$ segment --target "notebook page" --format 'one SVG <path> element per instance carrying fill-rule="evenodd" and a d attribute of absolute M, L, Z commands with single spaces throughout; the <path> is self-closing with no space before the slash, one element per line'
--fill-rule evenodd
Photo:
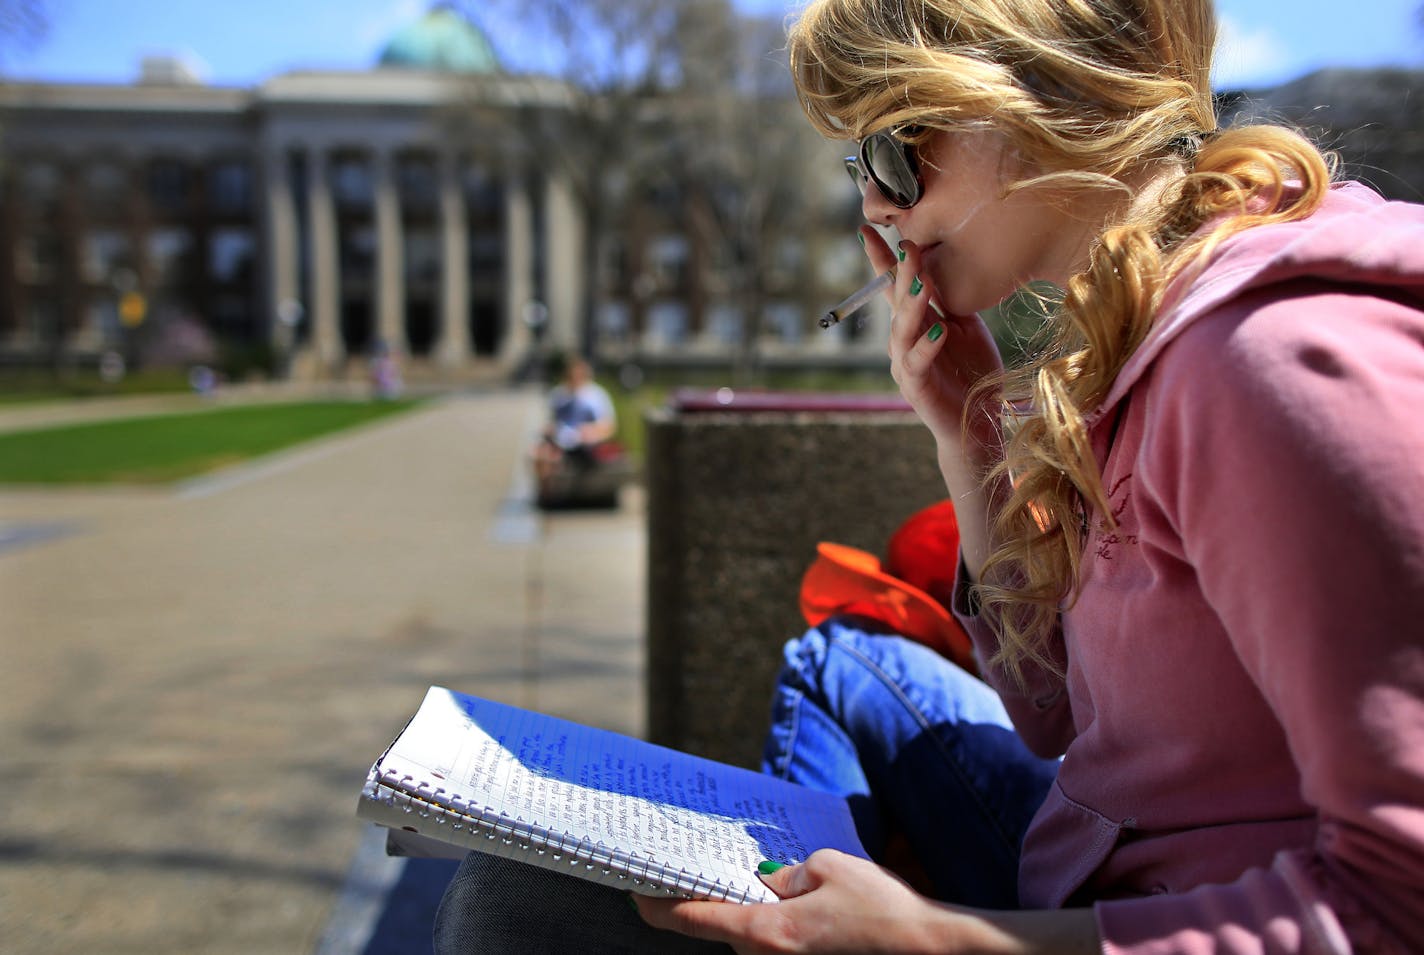
<path fill-rule="evenodd" d="M 725 884 L 750 886 L 753 897 L 770 896 L 752 874 L 760 860 L 799 862 L 817 848 L 829 847 L 864 856 L 843 799 L 746 770 L 685 754 L 633 738 L 433 687 L 419 712 L 382 761 L 382 770 L 411 776 L 517 820 L 625 851 L 637 858 Z"/>

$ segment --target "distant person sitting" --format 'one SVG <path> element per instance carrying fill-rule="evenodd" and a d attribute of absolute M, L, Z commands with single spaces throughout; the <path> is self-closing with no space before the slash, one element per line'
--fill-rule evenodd
<path fill-rule="evenodd" d="M 616 429 L 616 414 L 609 393 L 594 381 L 591 365 L 582 357 L 572 356 L 564 363 L 562 381 L 550 394 L 550 420 L 534 453 L 534 468 L 542 485 L 565 464 L 584 470 L 595 463 L 597 450 L 614 436 Z"/>
<path fill-rule="evenodd" d="M 378 341 L 372 348 L 368 370 L 373 396 L 379 400 L 393 400 L 399 398 L 404 390 L 400 367 L 396 354 L 384 341 Z"/>

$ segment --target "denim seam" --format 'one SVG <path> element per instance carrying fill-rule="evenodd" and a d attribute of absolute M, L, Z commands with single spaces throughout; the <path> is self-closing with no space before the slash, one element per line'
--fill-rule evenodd
<path fill-rule="evenodd" d="M 805 699 L 805 694 L 801 689 L 787 688 L 795 694 L 794 705 L 788 701 L 786 708 L 790 714 L 781 722 L 787 729 L 786 737 L 781 746 L 777 758 L 777 776 L 782 779 L 787 779 L 791 761 L 791 755 L 795 750 L 795 743 L 799 733 L 800 702 Z"/>
<path fill-rule="evenodd" d="M 947 766 L 958 776 L 964 789 L 971 794 L 982 818 L 988 822 L 1005 847 L 1014 853 L 1021 851 L 1021 847 L 1017 841 L 1010 838 L 999 821 L 989 809 L 978 788 L 970 782 L 970 776 L 937 735 L 931 732 L 930 736 L 941 753 Z M 874 660 L 867 656 L 847 641 L 833 640 L 828 642 L 828 651 L 838 647 L 857 660 L 892 692 L 894 696 L 901 700 L 906 709 L 923 729 L 930 730 L 932 726 L 921 710 L 903 691 L 899 684 Z"/>

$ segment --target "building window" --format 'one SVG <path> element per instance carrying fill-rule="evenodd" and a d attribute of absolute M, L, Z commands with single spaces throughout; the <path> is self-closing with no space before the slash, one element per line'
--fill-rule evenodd
<path fill-rule="evenodd" d="M 805 242 L 796 237 L 782 237 L 773 244 L 772 275 L 774 280 L 785 284 L 796 282 L 803 274 L 806 267 L 807 256 Z"/>
<path fill-rule="evenodd" d="M 130 184 L 127 172 L 123 167 L 111 162 L 99 162 L 87 166 L 84 171 L 84 194 L 87 211 L 92 215 L 112 216 L 121 212 L 125 206 Z"/>
<path fill-rule="evenodd" d="M 475 277 L 497 277 L 501 274 L 504 254 L 502 238 L 497 234 L 482 230 L 469 236 L 468 245 L 470 274 Z"/>
<path fill-rule="evenodd" d="M 131 240 L 127 234 L 114 230 L 93 230 L 82 238 L 82 273 L 85 281 L 94 284 L 110 283 L 119 279 L 123 273 L 132 273 L 134 265 Z"/>
<path fill-rule="evenodd" d="M 340 269 L 343 277 L 369 277 L 374 271 L 377 241 L 374 229 L 369 226 L 350 227 L 340 230 L 339 251 Z"/>
<path fill-rule="evenodd" d="M 603 186 L 606 199 L 613 208 L 617 208 L 627 201 L 629 194 L 629 184 L 630 178 L 627 170 L 620 167 L 610 167 L 605 172 L 603 178 Z"/>
<path fill-rule="evenodd" d="M 687 277 L 689 254 L 689 243 L 684 235 L 666 235 L 655 238 L 649 245 L 649 263 L 653 278 L 662 289 L 682 289 Z"/>
<path fill-rule="evenodd" d="M 397 185 L 403 212 L 432 213 L 438 205 L 438 177 L 434 160 L 427 156 L 405 156 L 397 161 Z"/>
<path fill-rule="evenodd" d="M 793 344 L 799 341 L 802 336 L 804 315 L 801 307 L 791 303 L 775 303 L 767 306 L 764 313 L 765 328 L 775 339 L 788 344 Z"/>
<path fill-rule="evenodd" d="M 213 310 L 213 319 L 214 329 L 218 337 L 223 340 L 252 341 L 257 340 L 257 331 L 250 302 L 245 296 L 225 295 L 215 299 Z"/>
<path fill-rule="evenodd" d="M 598 320 L 599 337 L 601 341 L 610 344 L 623 343 L 629 339 L 631 330 L 630 311 L 627 303 L 619 301 L 603 301 L 599 307 Z"/>
<path fill-rule="evenodd" d="M 621 236 L 613 235 L 606 238 L 600 243 L 598 261 L 599 275 L 598 280 L 601 287 L 606 290 L 621 289 L 626 283 L 629 270 L 628 263 L 627 247 Z"/>
<path fill-rule="evenodd" d="M 670 347 L 683 344 L 688 336 L 688 309 L 684 303 L 675 301 L 666 301 L 656 303 L 650 307 L 648 314 L 648 329 L 652 344 L 659 346 Z"/>
<path fill-rule="evenodd" d="M 844 289 L 846 294 L 867 276 L 867 265 L 864 251 L 859 242 L 845 239 L 819 251 L 816 271 L 818 282 L 832 290 Z"/>
<path fill-rule="evenodd" d="M 22 207 L 33 216 L 51 216 L 58 211 L 63 182 L 62 172 L 56 164 L 49 162 L 34 162 L 24 165 L 19 177 L 19 191 Z"/>
<path fill-rule="evenodd" d="M 253 207 L 253 172 L 250 163 L 239 160 L 218 162 L 210 167 L 208 181 L 210 206 L 216 213 L 237 216 L 249 214 Z"/>
<path fill-rule="evenodd" d="M 442 253 L 437 230 L 425 228 L 407 228 L 404 234 L 404 266 L 406 280 L 411 283 L 431 283 L 440 280 Z"/>
<path fill-rule="evenodd" d="M 90 299 L 86 304 L 83 322 L 83 332 L 80 337 L 87 338 L 98 347 L 106 347 L 118 343 L 123 335 L 119 315 L 117 297 L 112 293 L 104 293 Z"/>
<path fill-rule="evenodd" d="M 729 346 L 740 344 L 744 339 L 744 310 L 730 303 L 716 303 L 709 308 L 707 318 L 707 335 L 712 341 Z"/>
<path fill-rule="evenodd" d="M 364 158 L 353 156 L 341 156 L 333 160 L 330 173 L 330 186 L 334 200 L 338 208 L 343 211 L 363 210 L 368 208 L 373 204 L 374 186 L 370 165 Z"/>
<path fill-rule="evenodd" d="M 654 207 L 668 211 L 680 209 L 683 204 L 683 191 L 679 183 L 669 178 L 664 178 L 645 186 L 644 194 L 647 202 Z"/>
<path fill-rule="evenodd" d="M 470 211 L 481 218 L 496 215 L 502 210 L 503 192 L 500 184 L 483 166 L 469 164 L 462 167 L 462 186 L 466 204 Z"/>
<path fill-rule="evenodd" d="M 37 233 L 19 238 L 16 249 L 17 255 L 16 270 L 17 276 L 23 281 L 38 284 L 54 281 L 58 273 L 62 254 L 62 245 L 57 235 L 49 233 Z"/>
<path fill-rule="evenodd" d="M 210 236 L 208 274 L 219 283 L 242 283 L 252 280 L 256 246 L 253 234 L 250 229 L 229 228 L 215 230 Z"/>
<path fill-rule="evenodd" d="M 29 304 L 25 325 L 30 341 L 42 344 L 49 344 L 59 342 L 62 336 L 58 303 L 50 299 L 38 299 Z"/>
<path fill-rule="evenodd" d="M 741 264 L 738 244 L 733 240 L 715 242 L 711 244 L 708 257 L 706 281 L 708 289 L 717 293 L 725 293 L 740 287 Z"/>
<path fill-rule="evenodd" d="M 162 212 L 176 214 L 187 211 L 191 178 L 189 168 L 183 163 L 176 160 L 158 160 L 151 163 L 148 168 L 148 192 L 149 198 L 154 207 Z"/>
<path fill-rule="evenodd" d="M 193 247 L 192 234 L 186 228 L 163 228 L 153 231 L 148 238 L 148 257 L 154 283 L 161 286 L 177 284 L 185 279 L 187 270 L 191 263 L 190 255 Z"/>

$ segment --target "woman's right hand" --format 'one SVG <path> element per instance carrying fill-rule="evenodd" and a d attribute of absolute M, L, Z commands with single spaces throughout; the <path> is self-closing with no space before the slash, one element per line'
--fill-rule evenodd
<path fill-rule="evenodd" d="M 868 257 L 877 272 L 898 268 L 897 280 L 886 295 L 894 308 L 888 348 L 892 375 L 902 394 L 933 434 L 939 447 L 942 466 L 952 465 L 954 456 L 963 459 L 965 468 L 961 481 L 947 473 L 951 491 L 967 492 L 971 488 L 962 481 L 971 479 L 976 483 L 998 454 L 999 393 L 994 388 L 973 394 L 974 386 L 987 376 L 999 373 L 1003 367 L 997 346 L 985 323 L 976 315 L 963 316 L 948 314 L 940 304 L 933 278 L 920 274 L 920 251 L 912 241 L 900 242 L 901 258 L 872 227 L 861 228 Z M 965 411 L 972 394 L 980 405 L 967 419 L 972 433 L 964 434 Z"/>
<path fill-rule="evenodd" d="M 997 500 L 1004 491 L 1003 482 L 985 480 L 1002 458 L 1002 435 L 1000 429 L 1000 391 L 993 387 L 974 390 L 986 377 L 999 374 L 1004 366 L 996 344 L 985 323 L 976 315 L 952 315 L 942 308 L 932 276 L 921 275 L 920 249 L 911 241 L 900 242 L 901 259 L 870 225 L 861 228 L 868 256 L 878 273 L 896 266 L 898 278 L 888 295 L 893 311 L 888 349 L 892 375 L 903 395 L 935 437 L 939 467 L 956 512 L 962 557 L 972 578 L 977 581 L 992 548 L 989 524 Z"/>

